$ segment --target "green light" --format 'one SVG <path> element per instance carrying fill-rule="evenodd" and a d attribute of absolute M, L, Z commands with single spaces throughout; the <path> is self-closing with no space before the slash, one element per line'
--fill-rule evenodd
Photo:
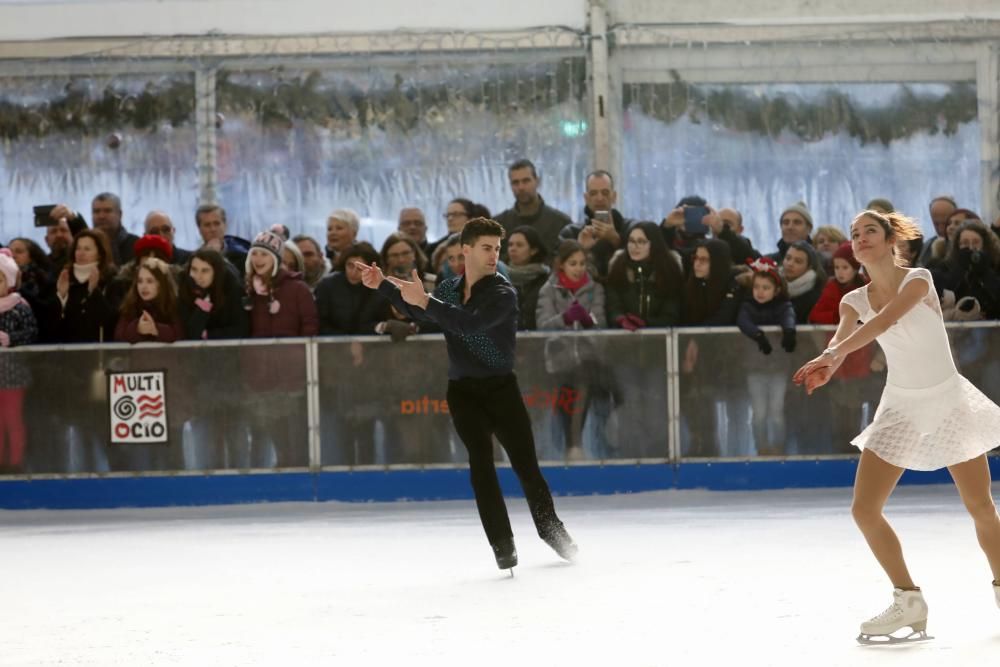
<path fill-rule="evenodd" d="M 563 121 L 562 126 L 562 133 L 568 137 L 576 137 L 584 134 L 587 129 L 587 125 L 586 121 Z"/>

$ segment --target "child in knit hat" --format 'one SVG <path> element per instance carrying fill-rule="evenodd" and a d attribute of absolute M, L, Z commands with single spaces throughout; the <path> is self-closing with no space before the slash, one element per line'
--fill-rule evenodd
<path fill-rule="evenodd" d="M 26 439 L 26 432 L 23 417 L 23 401 L 26 388 L 30 380 L 29 372 L 21 354 L 4 354 L 5 349 L 35 342 L 38 331 L 34 314 L 27 302 L 14 290 L 18 284 L 19 268 L 7 248 L 0 250 L 0 472 L 14 472 L 22 468 Z"/>
<path fill-rule="evenodd" d="M 747 262 L 752 270 L 750 296 L 741 304 L 736 323 L 742 332 L 756 343 L 760 354 L 746 354 L 747 385 L 752 407 L 754 441 L 759 455 L 780 455 L 784 452 L 785 431 L 784 400 L 787 386 L 788 374 L 782 362 L 768 358 L 773 349 L 765 333 L 758 327 L 766 325 L 779 325 L 782 329 L 781 346 L 790 354 L 796 346 L 795 312 L 788 298 L 787 289 L 775 262 L 768 257 Z"/>

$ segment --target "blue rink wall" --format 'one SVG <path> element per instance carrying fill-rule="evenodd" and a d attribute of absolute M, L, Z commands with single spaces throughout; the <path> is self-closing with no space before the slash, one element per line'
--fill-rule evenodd
<path fill-rule="evenodd" d="M 19 478 L 0 479 L 0 509 L 79 509 L 211 505 L 280 502 L 379 502 L 472 499 L 467 468 L 450 468 L 193 475 L 152 475 L 31 479 Z M 622 494 L 675 489 L 701 489 L 717 491 L 737 491 L 794 488 L 845 487 L 852 484 L 857 464 L 856 458 L 812 460 L 695 462 L 631 465 L 583 465 L 543 467 L 543 471 L 554 493 L 561 496 Z M 947 470 L 928 472 L 906 472 L 901 484 L 935 484 L 951 482 Z M 521 490 L 511 468 L 503 467 L 498 470 L 505 495 L 521 496 Z M 1000 457 L 989 458 L 993 479 L 1000 477 Z"/>

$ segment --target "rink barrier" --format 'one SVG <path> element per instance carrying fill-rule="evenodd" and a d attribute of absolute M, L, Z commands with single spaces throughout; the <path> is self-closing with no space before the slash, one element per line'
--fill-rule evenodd
<path fill-rule="evenodd" d="M 101 352 L 101 359 L 168 351 L 181 348 L 304 347 L 305 368 L 302 382 L 305 394 L 302 410 L 307 442 L 303 448 L 303 468 L 235 469 L 0 475 L 0 509 L 132 507 L 270 502 L 379 501 L 457 499 L 471 499 L 467 468 L 462 462 L 405 465 L 321 466 L 321 351 L 336 355 L 338 346 L 357 343 L 367 345 L 365 354 L 378 358 L 379 351 L 403 349 L 383 337 L 346 338 L 248 339 L 233 341 L 188 341 L 167 345 L 132 346 L 124 344 L 33 346 L 7 352 L 14 358 L 25 354 Z M 704 349 L 711 350 L 710 338 L 721 335 L 739 336 L 736 327 L 645 329 L 638 332 L 606 331 L 590 334 L 609 353 L 621 355 L 621 350 L 661 350 L 653 356 L 665 364 L 663 379 L 667 401 L 662 431 L 652 415 L 646 432 L 660 434 L 666 458 L 596 459 L 572 463 L 541 459 L 547 479 L 557 495 L 615 494 L 676 489 L 741 490 L 851 486 L 857 462 L 857 455 L 759 457 L 685 458 L 682 451 L 681 386 L 684 377 L 681 372 L 680 338 L 705 335 Z M 551 332 L 519 333 L 529 354 L 517 371 L 525 384 L 534 368 L 546 365 L 536 356 L 541 344 L 554 337 Z M 901 484 L 949 483 L 947 471 L 930 473 L 905 473 Z M 521 495 L 513 472 L 501 462 L 497 466 L 505 495 Z M 948 323 L 949 330 L 998 328 L 998 322 Z M 404 346 L 421 341 L 436 345 L 427 351 L 442 352 L 441 335 L 414 336 Z M 435 377 L 439 369 L 443 386 L 445 369 L 432 357 L 417 355 L 429 368 L 428 377 Z M 828 335 L 834 328 L 802 326 L 800 342 L 812 331 Z M 992 457 L 991 468 L 997 478 L 999 458 Z M 778 355 L 787 364 L 798 360 Z M 437 384 L 425 393 L 440 393 Z"/>
<path fill-rule="evenodd" d="M 466 468 L 411 469 L 275 472 L 221 474 L 119 476 L 0 480 L 0 510 L 42 509 L 98 509 L 292 502 L 386 502 L 454 500 L 469 501 L 473 498 Z M 848 487 L 853 483 L 857 457 L 840 459 L 768 461 L 729 461 L 694 463 L 646 463 L 635 465 L 595 465 L 543 466 L 543 472 L 555 496 L 609 495 L 676 490 L 743 491 L 806 488 Z M 951 484 L 947 470 L 929 472 L 906 471 L 899 483 L 903 485 Z M 498 475 L 505 497 L 523 498 L 516 476 L 509 467 L 498 467 Z M 1000 456 L 989 457 L 993 479 L 1000 479 Z"/>

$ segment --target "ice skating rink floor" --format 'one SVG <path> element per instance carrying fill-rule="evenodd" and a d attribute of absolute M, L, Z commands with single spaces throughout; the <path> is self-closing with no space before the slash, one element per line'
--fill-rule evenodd
<path fill-rule="evenodd" d="M 0 512 L 0 665 L 489 665 L 532 666 L 733 665 L 991 665 L 1000 660 L 1000 610 L 994 605 L 988 566 L 953 486 L 900 487 L 887 508 L 906 548 L 910 565 L 930 604 L 929 642 L 899 647 L 860 647 L 855 641 L 859 622 L 883 610 L 892 592 L 849 518 L 850 489 L 749 492 L 676 491 L 628 496 L 557 499 L 557 508 L 582 549 L 578 563 L 565 565 L 534 535 L 523 499 L 509 499 L 521 564 L 513 580 L 496 569 L 472 502 L 377 504 L 292 504 L 139 510 Z"/>

